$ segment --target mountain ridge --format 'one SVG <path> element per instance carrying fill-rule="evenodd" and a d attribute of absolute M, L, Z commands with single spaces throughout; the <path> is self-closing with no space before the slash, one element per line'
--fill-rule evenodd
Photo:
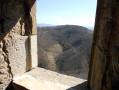
<path fill-rule="evenodd" d="M 38 27 L 38 46 L 40 47 L 39 50 L 39 66 L 44 68 L 47 69 L 48 69 L 62 73 L 70 75 L 73 73 L 76 75 L 82 73 L 87 73 L 88 71 L 88 67 L 90 55 L 90 51 L 92 40 L 93 32 L 84 27 L 75 25 L 59 25 L 61 26 L 45 27 Z"/>
<path fill-rule="evenodd" d="M 59 25 L 49 24 L 41 23 L 36 25 L 38 26 L 36 27 L 50 27 L 61 26 L 65 26 L 63 25 Z M 86 27 L 86 28 L 90 30 L 94 30 L 94 27 L 92 26 L 84 26 L 76 25 L 72 25 L 74 26 Z M 69 25 L 69 24 L 65 24 L 68 25 Z M 71 26 L 71 25 L 70 25 L 70 26 Z"/>

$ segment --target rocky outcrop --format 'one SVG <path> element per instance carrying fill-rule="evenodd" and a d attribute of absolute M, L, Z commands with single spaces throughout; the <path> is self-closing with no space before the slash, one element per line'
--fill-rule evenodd
<path fill-rule="evenodd" d="M 35 18 L 36 12 L 36 3 L 35 5 L 36 0 L 0 0 L 0 90 L 5 89 L 8 85 L 14 75 L 13 76 L 12 69 L 11 64 L 15 64 L 19 60 L 14 58 L 19 58 L 19 59 L 24 57 L 26 58 L 25 54 L 22 54 L 22 50 L 25 53 L 27 53 L 24 51 L 25 45 L 24 47 L 25 38 L 29 36 L 27 35 L 35 34 L 37 33 L 36 26 L 36 16 Z M 23 46 L 23 48 L 20 47 L 21 46 Z M 21 42 L 20 43 L 20 44 L 17 43 Z M 17 65 L 16 68 L 18 68 Z M 20 65 L 19 63 L 18 65 Z M 12 63 L 13 62 L 15 63 Z"/>
<path fill-rule="evenodd" d="M 119 88 L 119 0 L 98 0 L 97 8 L 96 19 L 95 29 L 94 33 L 92 49 L 91 59 L 90 66 L 90 70 L 88 80 L 88 84 L 91 90 L 118 90 Z"/>

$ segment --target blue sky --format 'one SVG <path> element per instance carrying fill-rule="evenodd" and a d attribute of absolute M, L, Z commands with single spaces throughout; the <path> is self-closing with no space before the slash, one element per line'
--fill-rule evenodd
<path fill-rule="evenodd" d="M 75 25 L 87 26 L 92 27 L 94 26 L 95 17 L 96 9 L 97 0 L 37 0 L 37 23 L 39 24 L 43 23 L 45 24 L 62 25 L 68 24 Z"/>

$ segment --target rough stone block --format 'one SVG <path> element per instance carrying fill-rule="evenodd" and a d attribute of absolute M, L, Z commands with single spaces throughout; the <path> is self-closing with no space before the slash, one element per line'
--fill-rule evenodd
<path fill-rule="evenodd" d="M 7 52 L 11 68 L 11 71 L 14 77 L 15 76 L 21 74 L 27 71 L 28 69 L 29 71 L 30 65 L 29 57 L 28 53 L 29 55 L 28 51 L 29 53 L 28 40 L 28 36 L 18 36 L 20 37 L 16 37 L 10 40 L 8 44 L 6 46 L 6 50 L 9 52 Z"/>

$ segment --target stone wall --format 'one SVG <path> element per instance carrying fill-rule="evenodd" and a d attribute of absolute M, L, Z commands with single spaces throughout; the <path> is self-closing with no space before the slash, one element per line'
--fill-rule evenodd
<path fill-rule="evenodd" d="M 27 63 L 29 59 L 28 58 L 30 55 L 30 53 L 27 53 L 30 47 L 30 38 L 29 40 L 30 35 L 35 35 L 37 34 L 36 19 L 36 0 L 0 0 L 0 90 L 5 89 L 14 76 L 24 72 L 30 69 L 32 67 L 29 67 L 29 63 Z"/>
<path fill-rule="evenodd" d="M 18 36 L 20 37 L 15 37 L 9 41 L 7 45 L 6 44 L 6 49 L 8 52 L 7 53 L 9 60 L 10 64 L 9 64 L 11 68 L 11 71 L 14 77 L 15 76 L 21 74 L 29 70 L 31 65 L 30 64 L 30 60 L 29 49 L 29 45 L 28 47 L 29 43 L 28 40 L 29 42 L 28 36 Z"/>
<path fill-rule="evenodd" d="M 98 0 L 97 9 L 96 17 L 96 21 L 94 33 L 92 49 L 91 59 L 90 66 L 90 70 L 88 80 L 88 84 L 91 90 L 119 90 L 119 0 Z"/>

